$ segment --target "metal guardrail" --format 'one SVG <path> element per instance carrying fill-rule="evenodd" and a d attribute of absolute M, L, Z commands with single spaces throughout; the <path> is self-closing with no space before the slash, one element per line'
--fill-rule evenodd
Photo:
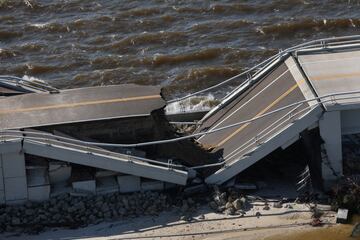
<path fill-rule="evenodd" d="M 4 142 L 16 139 L 21 139 L 19 140 L 27 139 L 40 142 L 49 146 L 57 145 L 69 147 L 78 150 L 85 150 L 90 153 L 101 154 L 128 160 L 131 161 L 137 161 L 165 166 L 169 168 L 198 169 L 225 165 L 230 161 L 228 160 L 217 163 L 197 166 L 193 167 L 187 167 L 183 165 L 162 162 L 158 161 L 114 152 L 98 148 L 92 147 L 93 146 L 132 147 L 159 144 L 179 141 L 203 135 L 210 134 L 256 121 L 270 115 L 284 110 L 293 107 L 297 108 L 306 103 L 313 101 L 318 101 L 318 103 L 322 103 L 331 102 L 335 103 L 340 100 L 359 99 L 360 96 L 346 96 L 353 94 L 360 94 L 360 91 L 352 91 L 350 92 L 341 92 L 333 94 L 329 94 L 306 100 L 299 101 L 277 109 L 254 118 L 239 122 L 210 131 L 172 139 L 134 144 L 124 144 L 102 143 L 81 141 L 81 140 L 58 136 L 46 133 L 28 131 L 8 130 L 0 130 L 0 142 Z M 286 121 L 286 120 L 275 126 L 271 125 L 266 129 L 265 129 L 258 135 L 258 139 L 263 138 Z M 294 109 L 278 121 L 282 120 L 286 116 L 294 118 L 312 107 L 315 105 L 311 105 L 294 114 L 291 113 Z M 232 153 L 231 159 L 244 149 L 245 145 L 251 145 L 254 139 L 251 139 L 243 144 L 241 149 L 237 149 L 235 153 Z M 259 135 L 263 133 L 266 133 L 260 137 Z M 337 96 L 344 96 L 342 97 L 334 98 Z M 329 99 L 322 100 L 327 97 Z M 264 132 L 268 129 L 267 133 Z"/>
<path fill-rule="evenodd" d="M 348 44 L 360 43 L 360 35 L 351 35 L 353 36 L 333 37 L 314 40 L 291 47 L 284 50 L 280 50 L 280 52 L 274 55 L 258 64 L 243 72 L 230 78 L 225 80 L 222 82 L 202 90 L 186 95 L 187 96 L 177 98 L 167 101 L 167 103 L 172 103 L 182 101 L 186 99 L 209 91 L 220 87 L 228 83 L 238 79 L 243 76 L 247 76 L 247 79 L 229 93 L 223 99 L 235 92 L 246 84 L 250 82 L 255 76 L 268 66 L 275 60 L 288 54 L 297 51 L 311 48 L 333 46 L 339 45 Z M 251 74 L 255 69 L 256 71 L 252 76 Z"/>
<path fill-rule="evenodd" d="M 0 75 L 0 82 L 14 86 L 19 87 L 23 87 L 27 88 L 32 89 L 43 92 L 47 92 L 56 93 L 60 90 L 47 84 L 46 83 L 42 83 L 38 81 L 31 81 L 21 78 L 14 76 L 4 75 Z"/>
<path fill-rule="evenodd" d="M 252 118 L 232 124 L 216 129 L 184 136 L 175 138 L 148 142 L 126 144 L 110 143 L 104 143 L 84 141 L 50 134 L 46 133 L 41 133 L 25 131 L 13 130 L 0 130 L 0 137 L 5 134 L 9 134 L 13 133 L 18 134 L 29 134 L 51 138 L 56 138 L 56 140 L 61 141 L 76 143 L 81 145 L 105 147 L 121 147 L 128 148 L 146 146 L 162 144 L 180 141 L 201 136 L 218 132 L 228 129 L 236 127 L 253 122 L 268 116 L 287 109 L 293 107 L 306 103 L 314 101 L 317 101 L 318 103 L 335 102 L 339 100 L 344 100 L 351 99 L 360 98 L 360 96 L 345 97 L 335 98 L 335 97 L 339 96 L 355 94 L 360 94 L 360 90 L 355 91 L 339 92 L 338 93 L 328 94 L 321 96 L 296 102 L 263 114 L 256 117 Z M 322 100 L 325 98 L 331 98 L 327 100 Z"/>
<path fill-rule="evenodd" d="M 182 165 L 163 162 L 158 161 L 140 157 L 129 154 L 124 154 L 111 151 L 82 144 L 71 143 L 71 141 L 79 142 L 80 140 L 70 138 L 62 137 L 50 134 L 44 133 L 39 133 L 28 131 L 23 131 L 9 130 L 7 131 L 2 131 L 0 135 L 0 142 L 6 142 L 16 140 L 30 140 L 36 143 L 40 143 L 50 147 L 55 147 L 57 146 L 70 148 L 76 150 L 80 150 L 85 152 L 89 154 L 99 154 L 129 161 L 130 162 L 137 162 L 149 163 L 157 165 L 165 166 L 171 168 L 186 168 Z M 41 137 L 35 137 L 39 135 Z"/>

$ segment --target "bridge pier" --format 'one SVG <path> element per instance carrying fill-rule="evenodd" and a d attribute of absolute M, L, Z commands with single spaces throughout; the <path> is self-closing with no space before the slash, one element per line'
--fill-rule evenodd
<path fill-rule="evenodd" d="M 27 180 L 25 166 L 25 160 L 24 153 L 20 151 L 21 149 L 21 144 L 17 143 L 18 147 L 17 151 L 13 151 L 3 152 L 0 155 L 0 204 L 17 204 L 22 203 L 26 201 L 28 197 L 27 184 Z M 12 145 L 14 143 L 8 143 Z M 8 149 L 11 150 L 11 147 Z"/>
<path fill-rule="evenodd" d="M 342 151 L 341 122 L 341 118 L 340 111 L 334 111 L 330 112 L 325 112 L 319 122 L 320 135 L 323 141 L 324 141 L 323 148 L 325 151 L 322 152 L 322 164 L 321 164 L 324 189 L 327 190 L 331 187 L 342 174 L 343 170 Z"/>

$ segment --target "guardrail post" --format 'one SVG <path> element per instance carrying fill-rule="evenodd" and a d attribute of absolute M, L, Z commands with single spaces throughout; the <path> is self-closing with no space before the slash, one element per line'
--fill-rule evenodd
<path fill-rule="evenodd" d="M 332 104 L 335 104 L 333 105 L 337 104 L 336 99 L 334 95 L 331 95 L 330 97 Z"/>
<path fill-rule="evenodd" d="M 168 169 L 171 170 L 172 170 L 173 159 L 172 161 L 172 159 L 168 159 Z"/>
<path fill-rule="evenodd" d="M 261 145 L 260 139 L 259 135 L 256 135 L 254 138 L 255 143 L 257 146 Z"/>
<path fill-rule="evenodd" d="M 131 158 L 131 156 L 132 152 L 129 150 L 127 150 L 126 153 L 128 158 L 128 162 L 131 163 L 133 162 Z"/>

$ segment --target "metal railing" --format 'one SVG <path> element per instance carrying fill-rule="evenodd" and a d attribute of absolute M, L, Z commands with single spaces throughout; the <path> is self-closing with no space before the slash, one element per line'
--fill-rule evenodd
<path fill-rule="evenodd" d="M 179 164 L 175 164 L 167 162 L 163 162 L 145 158 L 137 156 L 131 155 L 131 151 L 129 151 L 125 154 L 111 151 L 104 149 L 91 146 L 93 145 L 83 144 L 78 143 L 85 143 L 83 141 L 71 138 L 54 135 L 48 133 L 27 131 L 7 130 L 0 132 L 0 142 L 6 142 L 16 140 L 29 140 L 33 143 L 40 143 L 50 147 L 50 146 L 57 147 L 57 146 L 70 148 L 79 151 L 83 151 L 89 154 L 98 154 L 110 157 L 113 157 L 131 162 L 138 162 L 149 163 L 162 166 L 174 168 L 185 168 L 185 166 Z"/>
<path fill-rule="evenodd" d="M 328 94 L 321 96 L 303 100 L 293 103 L 263 114 L 252 118 L 212 130 L 202 132 L 180 137 L 169 139 L 160 140 L 147 142 L 124 144 L 116 143 L 112 143 L 92 142 L 69 138 L 61 136 L 54 135 L 47 133 L 31 132 L 27 131 L 11 130 L 0 130 L 0 137 L 6 133 L 25 134 L 31 134 L 33 135 L 50 137 L 60 141 L 61 140 L 68 142 L 77 143 L 83 145 L 105 147 L 120 147 L 129 148 L 146 146 L 162 144 L 170 143 L 184 140 L 199 137 L 205 135 L 212 134 L 232 128 L 240 126 L 244 124 L 248 124 L 263 118 L 287 109 L 295 106 L 314 101 L 318 101 L 318 103 L 332 102 L 340 100 L 343 100 L 359 98 L 360 100 L 360 96 L 344 97 L 338 98 L 334 98 L 338 96 L 356 94 L 360 94 L 360 90 L 355 91 L 339 92 L 338 93 Z M 327 100 L 321 100 L 325 98 L 331 98 Z"/>
<path fill-rule="evenodd" d="M 0 75 L 0 82 L 14 86 L 21 87 L 25 87 L 31 89 L 32 89 L 43 92 L 50 92 L 54 93 L 55 92 L 59 92 L 59 90 L 57 88 L 53 87 L 48 84 L 39 82 L 40 81 L 32 81 L 24 79 L 19 77 L 7 75 Z"/>
<path fill-rule="evenodd" d="M 129 159 L 129 155 L 114 152 L 99 148 L 97 148 L 92 146 L 125 147 L 133 147 L 146 146 L 174 142 L 197 137 L 200 136 L 211 134 L 233 128 L 256 121 L 263 118 L 279 112 L 293 107 L 297 108 L 306 103 L 316 101 L 323 104 L 329 102 L 331 102 L 336 105 L 339 100 L 360 99 L 360 95 L 354 96 L 350 96 L 348 95 L 360 94 L 360 90 L 357 91 L 353 91 L 334 93 L 296 102 L 277 109 L 253 118 L 212 130 L 181 137 L 170 139 L 148 142 L 129 144 L 105 143 L 83 141 L 81 140 L 55 135 L 48 133 L 27 131 L 11 130 L 0 130 L 0 142 L 4 142 L 16 139 L 26 139 L 35 141 L 39 141 L 50 146 L 54 144 L 63 145 L 79 150 L 84 150 L 86 151 L 124 159 Z M 194 167 L 186 167 L 182 165 L 162 162 L 145 158 L 134 156 L 130 156 L 131 160 L 145 162 L 153 164 L 176 168 L 195 169 L 218 166 L 226 164 L 226 162 L 221 162 L 213 164 L 202 165 Z M 294 117 L 307 110 L 314 107 L 314 105 L 310 105 L 298 112 L 288 116 Z M 268 134 L 280 126 L 283 122 L 278 125 L 269 125 L 273 127 L 268 129 Z M 235 153 L 231 158 L 239 154 Z M 250 143 L 251 139 L 246 143 Z M 267 135 L 265 134 L 262 138 Z"/>

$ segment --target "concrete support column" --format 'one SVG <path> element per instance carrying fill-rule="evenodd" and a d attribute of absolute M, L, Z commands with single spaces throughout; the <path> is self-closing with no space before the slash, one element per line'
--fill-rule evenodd
<path fill-rule="evenodd" d="M 25 161 L 24 154 L 19 151 L 17 152 L 9 152 L 0 154 L 2 169 L 3 184 L 4 198 L 6 204 L 17 204 L 22 203 L 26 201 L 28 197 L 27 186 L 27 182 L 25 166 Z M 1 186 L 0 188 L 0 195 L 1 193 Z M 1 200 L 1 194 L 0 196 L 0 202 Z"/>
<path fill-rule="evenodd" d="M 0 204 L 5 204 L 5 192 L 4 183 L 3 168 L 2 164 L 1 155 L 0 156 Z"/>
<path fill-rule="evenodd" d="M 320 135 L 322 139 L 325 143 L 323 145 L 326 151 L 326 155 L 321 157 L 323 158 L 321 166 L 322 166 L 322 177 L 324 181 L 324 186 L 325 190 L 329 189 L 339 176 L 341 176 L 343 171 L 342 154 L 342 149 L 341 126 L 341 117 L 339 111 L 335 111 L 331 112 L 325 112 L 323 116 L 319 122 Z M 337 176 L 333 175 L 335 170 L 335 173 Z"/>

